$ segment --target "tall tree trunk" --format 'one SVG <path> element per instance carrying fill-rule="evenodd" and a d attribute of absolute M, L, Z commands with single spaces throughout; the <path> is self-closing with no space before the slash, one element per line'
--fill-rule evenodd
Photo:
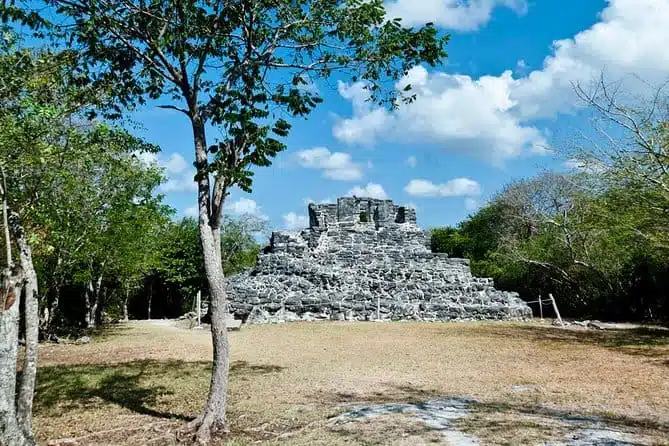
<path fill-rule="evenodd" d="M 62 286 L 62 279 L 61 272 L 62 258 L 59 254 L 54 270 L 50 289 L 44 294 L 44 303 L 39 323 L 40 329 L 43 336 L 48 336 L 53 331 L 53 323 L 59 306 L 60 290 Z"/>
<path fill-rule="evenodd" d="M 91 317 L 92 313 L 92 303 L 94 299 L 94 291 L 93 284 L 91 280 L 89 280 L 86 286 L 84 295 L 85 299 L 85 324 L 86 328 L 91 328 L 94 324 L 94 317 Z"/>
<path fill-rule="evenodd" d="M 39 337 L 39 319 L 38 286 L 37 275 L 33 264 L 32 253 L 17 215 L 15 213 L 12 217 L 12 228 L 19 250 L 20 265 L 25 275 L 24 295 L 25 299 L 25 351 L 19 391 L 17 399 L 17 414 L 20 425 L 24 432 L 28 436 L 32 435 L 32 412 L 37 366 L 37 349 Z"/>
<path fill-rule="evenodd" d="M 130 287 L 126 283 L 126 291 L 124 299 L 122 303 L 122 307 L 123 321 L 127 321 L 129 320 L 128 315 L 128 304 L 130 292 Z"/>
<path fill-rule="evenodd" d="M 100 280 L 100 287 L 99 287 L 96 295 L 95 312 L 95 320 L 96 326 L 101 327 L 104 322 L 104 314 L 106 306 L 108 289 L 102 286 Z"/>
<path fill-rule="evenodd" d="M 153 293 L 153 282 L 152 277 L 149 281 L 149 291 L 148 298 L 147 319 L 151 320 L 152 301 Z"/>
<path fill-rule="evenodd" d="M 59 308 L 59 302 L 61 285 L 59 284 L 53 288 L 53 295 L 51 300 L 48 305 L 47 309 L 45 310 L 46 316 L 43 326 L 44 334 L 50 334 L 53 330 L 53 324 L 57 313 Z"/>
<path fill-rule="evenodd" d="M 103 276 L 101 272 L 95 282 L 89 280 L 86 291 L 86 305 L 87 309 L 86 318 L 86 322 L 87 328 L 95 328 L 97 322 L 99 322 L 98 308 L 100 304 L 100 295 Z"/>
<path fill-rule="evenodd" d="M 212 374 L 208 399 L 199 424 L 197 437 L 200 442 L 207 442 L 212 432 L 224 433 L 228 431 L 225 419 L 226 415 L 229 363 L 229 347 L 226 324 L 227 306 L 227 298 L 224 286 L 224 278 L 219 251 L 216 248 L 216 243 L 221 239 L 217 228 L 211 228 L 207 225 L 200 228 L 205 262 L 205 271 L 208 281 L 210 294 L 211 327 L 213 346 L 213 359 Z"/>
<path fill-rule="evenodd" d="M 18 418 L 18 411 L 16 405 L 16 383 L 19 319 L 20 297 L 22 292 L 21 285 L 23 278 L 20 269 L 13 272 L 8 269 L 3 271 L 2 284 L 0 291 L 0 421 L 0 445 L 24 446 L 35 444 L 31 434 L 24 431 Z"/>
<path fill-rule="evenodd" d="M 229 366 L 229 347 L 226 324 L 227 306 L 227 298 L 225 290 L 220 247 L 220 225 L 211 223 L 219 221 L 217 216 L 211 217 L 212 207 L 210 200 L 210 190 L 209 177 L 206 170 L 207 164 L 206 140 L 204 124 L 197 114 L 196 106 L 193 107 L 195 117 L 192 119 L 198 180 L 199 229 L 204 256 L 205 272 L 210 292 L 211 327 L 213 348 L 213 362 L 209 393 L 207 402 L 201 414 L 189 425 L 197 429 L 196 438 L 199 443 L 205 444 L 209 442 L 212 434 L 227 432 L 226 413 Z"/>

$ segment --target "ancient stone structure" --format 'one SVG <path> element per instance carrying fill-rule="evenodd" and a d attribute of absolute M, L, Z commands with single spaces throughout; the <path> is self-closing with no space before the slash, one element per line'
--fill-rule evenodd
<path fill-rule="evenodd" d="M 309 204 L 309 228 L 299 232 L 273 232 L 270 244 L 260 256 L 255 269 L 229 278 L 230 313 L 251 323 L 325 319 L 348 320 L 403 320 L 408 319 L 432 321 L 494 319 L 521 319 L 533 316 L 530 309 L 515 293 L 496 290 L 491 279 L 472 277 L 467 259 L 450 258 L 444 254 L 430 252 L 428 234 L 416 225 L 416 215 L 413 209 L 395 205 L 391 200 L 351 197 L 342 197 L 334 204 Z"/>

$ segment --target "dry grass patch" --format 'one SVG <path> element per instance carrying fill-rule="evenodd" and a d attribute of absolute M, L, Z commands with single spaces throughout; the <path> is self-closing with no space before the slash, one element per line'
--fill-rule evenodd
<path fill-rule="evenodd" d="M 332 431 L 342 436 L 342 440 L 357 444 L 376 445 L 413 446 L 427 444 L 438 444 L 443 442 L 443 438 L 440 433 L 421 422 L 399 414 L 393 414 L 385 416 L 359 421 L 353 421 L 333 427 Z"/>
<path fill-rule="evenodd" d="M 469 419 L 468 428 L 485 438 L 486 429 L 498 436 L 505 432 L 522 443 L 561 433 L 560 428 L 532 426 L 539 411 L 605 416 L 622 429 L 641 430 L 659 441 L 669 435 L 669 333 L 640 330 L 613 332 L 563 330 L 536 324 L 481 323 L 455 324 L 424 323 L 297 323 L 280 325 L 244 327 L 240 332 L 231 332 L 232 358 L 230 401 L 231 445 L 255 442 L 303 444 L 378 444 L 374 432 L 386 429 L 384 422 L 401 428 L 381 438 L 385 444 L 410 438 L 412 444 L 431 443 L 434 432 L 420 431 L 411 420 L 400 423 L 381 419 L 334 430 L 328 420 L 348 405 L 424 401 L 437 396 L 473 398 L 480 402 Z M 179 329 L 164 323 L 133 323 L 115 327 L 88 345 L 41 345 L 36 406 L 36 426 L 39 440 L 86 435 L 97 431 L 133 427 L 137 431 L 94 437 L 79 444 L 138 444 L 167 434 L 195 415 L 205 400 L 209 379 L 210 340 L 208 331 Z M 139 428 L 160 422 L 147 432 Z M 169 444 L 164 436 L 158 444 Z M 513 424 L 525 417 L 527 422 Z"/>

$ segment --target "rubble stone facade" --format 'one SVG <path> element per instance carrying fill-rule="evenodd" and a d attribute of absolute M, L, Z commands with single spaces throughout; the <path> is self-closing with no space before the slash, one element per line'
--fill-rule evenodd
<path fill-rule="evenodd" d="M 269 245 L 259 257 L 258 264 L 251 270 L 228 279 L 230 312 L 248 323 L 260 323 L 326 319 L 345 320 L 414 320 L 435 321 L 492 319 L 511 320 L 530 318 L 532 311 L 516 293 L 495 290 L 492 279 L 472 277 L 467 259 L 450 258 L 444 254 L 431 252 L 428 234 L 417 226 L 415 209 L 394 205 L 391 200 L 342 196 L 335 204 L 309 204 L 308 211 L 310 227 L 300 232 L 273 232 Z"/>

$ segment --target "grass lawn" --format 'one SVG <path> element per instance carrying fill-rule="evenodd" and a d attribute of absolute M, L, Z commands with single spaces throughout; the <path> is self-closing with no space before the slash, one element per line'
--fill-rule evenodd
<path fill-rule="evenodd" d="M 299 444 L 436 444 L 444 439 L 424 424 L 399 414 L 335 425 L 330 420 L 350 406 L 403 402 L 419 402 L 442 397 L 475 399 L 468 416 L 457 421 L 458 428 L 481 439 L 482 444 L 538 444 L 547 439 L 562 439 L 569 428 L 563 421 L 577 417 L 596 416 L 614 428 L 639 435 L 648 444 L 668 444 L 669 432 L 669 332 L 644 330 L 610 331 L 563 330 L 540 324 L 480 323 L 299 323 L 247 327 L 231 333 L 232 357 L 229 416 L 231 435 L 222 444 L 278 443 Z M 176 430 L 197 413 L 205 401 L 209 380 L 211 345 L 208 330 L 185 330 L 166 323 L 135 322 L 116 326 L 86 345 L 41 345 L 35 411 L 35 427 L 40 443 L 86 445 L 174 444 Z"/>

